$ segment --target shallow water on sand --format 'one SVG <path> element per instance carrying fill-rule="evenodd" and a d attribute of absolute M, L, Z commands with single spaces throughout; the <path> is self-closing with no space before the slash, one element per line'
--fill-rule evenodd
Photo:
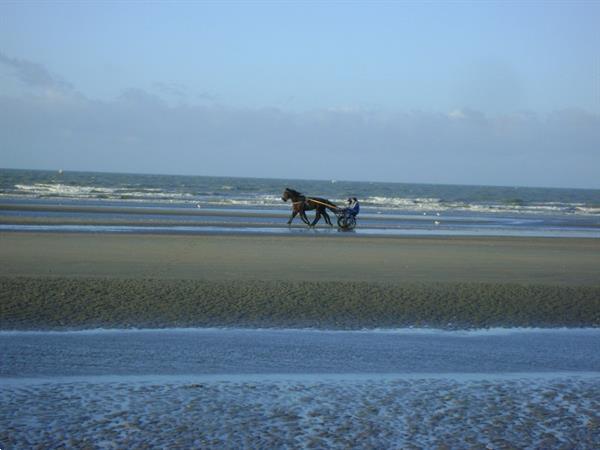
<path fill-rule="evenodd" d="M 546 329 L 479 332 L 443 331 L 425 333 L 421 330 L 356 332 L 352 331 L 213 329 L 168 329 L 164 330 L 104 330 L 76 332 L 0 332 L 0 349 L 4 356 L 0 365 L 0 376 L 11 377 L 106 375 L 158 375 L 287 373 L 291 374 L 314 373 L 499 373 L 522 372 L 600 372 L 600 329 Z"/>
<path fill-rule="evenodd" d="M 0 442 L 7 448 L 32 448 L 39 444 L 44 448 L 213 448 L 558 448 L 596 449 L 599 441 L 600 378 L 571 378 L 455 381 L 451 379 L 289 380 L 205 381 L 88 383 L 84 382 L 0 387 Z"/>
<path fill-rule="evenodd" d="M 347 331 L 211 329 L 167 329 L 163 330 L 89 330 L 70 332 L 0 332 L 0 393 L 0 443 L 3 448 L 29 448 L 33 446 L 113 448 L 149 446 L 220 448 L 292 448 L 399 447 L 428 448 L 443 445 L 453 448 L 552 447 L 593 448 L 600 440 L 600 329 L 504 329 L 469 331 L 445 331 L 416 329 Z"/>

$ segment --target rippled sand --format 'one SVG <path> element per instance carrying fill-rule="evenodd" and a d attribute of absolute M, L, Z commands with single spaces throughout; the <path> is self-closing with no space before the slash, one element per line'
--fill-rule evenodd
<path fill-rule="evenodd" d="M 314 378 L 269 381 L 268 377 L 253 380 L 221 381 L 212 380 L 160 382 L 142 381 L 19 383 L 0 387 L 0 447 L 5 448 L 158 448 L 387 448 L 401 446 L 405 448 L 503 448 L 510 447 L 597 449 L 600 442 L 600 377 L 580 378 L 462 380 L 458 379 L 319 379 Z"/>
<path fill-rule="evenodd" d="M 207 327 L 215 326 L 272 327 L 349 329 L 425 325 L 444 328 L 511 326 L 577 326 L 599 326 L 600 319 L 600 286 L 557 286 L 490 283 L 380 283 L 327 281 L 315 282 L 238 280 L 234 282 L 198 280 L 112 279 L 97 278 L 21 277 L 7 278 L 0 276 L 0 301 L 4 308 L 0 315 L 0 329 L 32 329 L 162 327 Z"/>
<path fill-rule="evenodd" d="M 511 326 L 600 326 L 600 239 L 460 238 L 338 238 L 333 237 L 128 235 L 55 233 L 0 233 L 0 301 L 4 307 L 0 313 L 0 329 L 33 329 L 226 326 L 261 327 L 364 328 L 418 326 L 457 328 Z"/>

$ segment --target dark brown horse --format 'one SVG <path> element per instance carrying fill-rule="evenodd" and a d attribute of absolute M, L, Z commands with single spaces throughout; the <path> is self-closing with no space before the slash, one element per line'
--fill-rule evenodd
<path fill-rule="evenodd" d="M 292 201 L 292 213 L 287 223 L 291 225 L 292 221 L 296 215 L 299 215 L 303 222 L 310 226 L 315 226 L 323 215 L 327 224 L 332 225 L 327 209 L 334 211 L 338 207 L 329 200 L 317 197 L 307 197 L 299 192 L 289 188 L 286 188 L 281 197 L 285 203 L 288 199 Z M 311 224 L 306 215 L 306 211 L 310 211 L 315 209 L 315 218 Z"/>

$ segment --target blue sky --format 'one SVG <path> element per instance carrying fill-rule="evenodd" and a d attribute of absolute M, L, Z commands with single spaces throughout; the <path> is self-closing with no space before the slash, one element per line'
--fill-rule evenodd
<path fill-rule="evenodd" d="M 444 183 L 600 187 L 596 170 L 600 161 L 600 2 L 304 2 L 0 2 L 0 166 L 219 175 L 346 179 Z"/>

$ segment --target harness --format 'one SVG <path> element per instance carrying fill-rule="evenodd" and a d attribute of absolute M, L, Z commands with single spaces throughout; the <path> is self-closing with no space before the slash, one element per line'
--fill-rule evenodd
<path fill-rule="evenodd" d="M 310 198 L 305 198 L 304 200 L 300 201 L 292 202 L 292 204 L 296 204 L 310 202 L 316 203 L 330 208 L 334 210 L 338 208 L 333 205 L 323 202 Z"/>

